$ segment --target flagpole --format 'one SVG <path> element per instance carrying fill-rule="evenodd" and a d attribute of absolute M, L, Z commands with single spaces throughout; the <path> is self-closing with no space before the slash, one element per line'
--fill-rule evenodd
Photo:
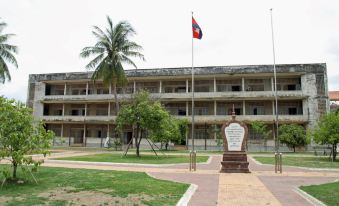
<path fill-rule="evenodd" d="M 273 10 L 271 7 L 270 11 L 271 23 L 271 29 L 272 41 L 273 57 L 273 61 L 274 79 L 274 88 L 275 94 L 274 92 L 275 100 L 275 122 L 276 126 L 275 133 L 275 147 L 276 152 L 279 152 L 279 146 L 278 129 L 278 107 L 277 90 L 277 76 L 276 71 L 275 54 L 275 48 L 274 39 L 273 22 L 273 17 L 272 10 Z"/>
<path fill-rule="evenodd" d="M 192 74 L 192 84 L 191 88 L 192 92 L 192 135 L 191 133 L 192 139 L 192 151 L 194 152 L 194 123 L 194 46 L 193 41 L 194 43 L 193 39 L 194 39 L 192 36 L 192 70 L 191 68 Z M 191 12 L 192 16 L 192 20 L 193 18 L 193 11 Z"/>

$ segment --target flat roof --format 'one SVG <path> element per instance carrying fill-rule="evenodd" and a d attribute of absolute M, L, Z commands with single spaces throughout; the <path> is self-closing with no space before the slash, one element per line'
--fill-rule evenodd
<path fill-rule="evenodd" d="M 236 75 L 242 75 L 260 73 L 273 73 L 273 65 L 241 65 L 237 66 L 214 66 L 194 67 L 194 71 L 195 75 L 215 75 L 219 74 Z M 125 70 L 126 76 L 138 78 L 139 77 L 150 77 L 173 76 L 184 76 L 191 75 L 191 67 L 178 67 L 174 68 L 163 68 L 149 69 Z M 29 74 L 29 82 L 46 81 L 65 80 L 69 80 L 90 79 L 93 72 L 71 72 L 67 73 L 60 73 L 38 74 Z M 277 73 L 321 73 L 326 74 L 326 63 L 313 63 L 311 64 L 277 64 L 276 67 Z"/>

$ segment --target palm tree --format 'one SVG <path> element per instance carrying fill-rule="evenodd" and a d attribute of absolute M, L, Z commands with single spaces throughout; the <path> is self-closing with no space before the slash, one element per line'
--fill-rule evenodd
<path fill-rule="evenodd" d="M 2 34 L 3 30 L 7 25 L 6 23 L 2 22 L 0 22 L 0 83 L 5 83 L 6 79 L 11 82 L 11 77 L 7 63 L 7 62 L 13 64 L 18 69 L 18 65 L 16 60 L 13 54 L 14 53 L 16 54 L 18 50 L 16 46 L 8 44 L 7 42 L 10 37 L 14 36 L 14 34 Z"/>
<path fill-rule="evenodd" d="M 105 31 L 96 26 L 94 26 L 93 34 L 97 39 L 96 45 L 83 48 L 80 54 L 80 57 L 87 58 L 91 56 L 95 56 L 86 66 L 86 70 L 95 70 L 92 76 L 92 80 L 102 79 L 105 86 L 113 85 L 113 90 L 116 106 L 116 116 L 119 110 L 119 105 L 117 97 L 117 86 L 124 86 L 127 82 L 123 66 L 123 64 L 129 64 L 136 68 L 137 68 L 134 62 L 129 57 L 137 57 L 144 60 L 144 55 L 137 51 L 143 50 L 141 46 L 134 42 L 129 40 L 129 38 L 137 33 L 135 31 L 129 23 L 125 21 L 120 21 L 115 26 L 109 16 L 107 16 L 108 26 Z"/>

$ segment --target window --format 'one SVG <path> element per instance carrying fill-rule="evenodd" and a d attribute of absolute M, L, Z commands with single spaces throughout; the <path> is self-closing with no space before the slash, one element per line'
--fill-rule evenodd
<path fill-rule="evenodd" d="M 241 91 L 241 87 L 239 86 L 232 86 L 232 91 Z"/>
<path fill-rule="evenodd" d="M 297 108 L 288 108 L 289 115 L 297 115 Z"/>

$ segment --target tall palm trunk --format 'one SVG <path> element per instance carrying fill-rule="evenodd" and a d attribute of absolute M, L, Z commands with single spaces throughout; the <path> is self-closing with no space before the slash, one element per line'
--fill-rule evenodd
<path fill-rule="evenodd" d="M 115 101 L 116 111 L 115 109 L 115 114 L 117 117 L 119 110 L 119 103 L 117 95 L 117 85 L 115 81 L 113 84 L 113 92 Z"/>

